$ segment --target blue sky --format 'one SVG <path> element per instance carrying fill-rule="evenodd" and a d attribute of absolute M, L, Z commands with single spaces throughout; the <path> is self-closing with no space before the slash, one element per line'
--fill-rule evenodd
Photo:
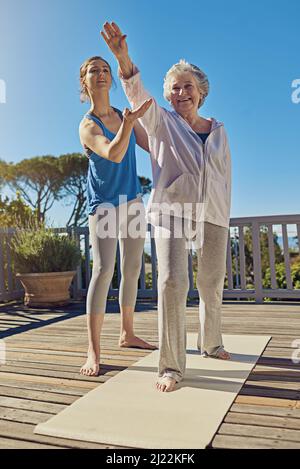
<path fill-rule="evenodd" d="M 206 117 L 212 116 L 224 122 L 230 141 L 233 168 L 232 217 L 299 213 L 300 146 L 300 105 L 292 102 L 292 81 L 300 78 L 299 31 L 300 4 L 298 0 L 279 1 L 275 0 L 217 0 L 210 2 L 200 0 L 187 2 L 179 1 L 147 0 L 51 0 L 0 0 L 0 42 L 1 46 L 0 77 L 6 84 L 6 104 L 0 104 L 0 158 L 14 162 L 34 156 L 51 154 L 57 156 L 64 153 L 81 151 L 78 135 L 78 125 L 88 106 L 80 104 L 78 74 L 81 63 L 90 55 L 103 55 L 111 64 L 116 78 L 116 63 L 99 33 L 105 20 L 116 21 L 127 35 L 131 57 L 141 70 L 145 84 L 161 105 L 168 107 L 162 96 L 163 77 L 172 64 L 183 58 L 201 67 L 209 76 L 211 91 L 200 114 Z M 137 148 L 137 164 L 139 174 L 151 177 L 151 169 L 148 155 Z M 58 225 L 66 221 L 69 209 L 60 204 L 51 211 L 50 218 Z M 111 93 L 111 104 L 122 109 L 128 104 L 119 83 L 117 89 Z"/>

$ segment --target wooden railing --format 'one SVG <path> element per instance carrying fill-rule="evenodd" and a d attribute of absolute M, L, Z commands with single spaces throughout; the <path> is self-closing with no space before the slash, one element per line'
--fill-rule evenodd
<path fill-rule="evenodd" d="M 298 245 L 298 255 L 300 255 L 300 215 L 280 215 L 278 216 L 270 216 L 234 218 L 230 220 L 231 242 L 228 242 L 227 253 L 227 270 L 228 288 L 224 290 L 224 298 L 254 298 L 257 303 L 262 303 L 264 298 L 293 299 L 300 299 L 300 289 L 294 287 L 291 274 L 291 254 L 289 246 L 288 230 L 288 226 L 293 225 L 295 230 L 293 236 Z M 284 259 L 285 275 L 287 288 L 278 288 L 276 277 L 276 271 L 274 233 L 278 233 L 278 227 L 275 231 L 274 226 L 280 226 L 283 241 L 282 252 Z M 270 272 L 271 288 L 263 288 L 261 245 L 260 240 L 262 227 L 265 228 L 268 240 L 268 254 L 269 260 L 268 265 Z M 252 255 L 254 288 L 247 288 L 245 249 L 245 227 L 250 228 L 252 240 Z M 239 272 L 239 277 L 240 281 L 238 287 L 233 285 L 233 261 L 237 267 L 235 270 Z M 237 249 L 231 249 L 232 240 Z M 237 236 L 232 236 L 232 231 L 237 231 Z M 230 248 L 232 252 L 230 256 Z"/>
<path fill-rule="evenodd" d="M 278 216 L 269 216 L 238 218 L 231 219 L 230 226 L 230 235 L 228 239 L 226 273 L 224 292 L 224 299 L 252 299 L 261 304 L 265 298 L 288 299 L 300 299 L 300 289 L 294 286 L 291 274 L 291 251 L 289 245 L 288 226 L 294 225 L 294 233 L 299 255 L 300 237 L 300 215 L 282 215 Z M 21 285 L 15 277 L 13 269 L 13 257 L 10 242 L 15 229 L 1 229 L 0 234 L 0 301 L 9 301 L 23 297 L 23 290 Z M 72 296 L 78 299 L 86 296 L 91 276 L 91 250 L 88 227 L 71 229 L 61 228 L 55 230 L 61 233 L 68 233 L 74 237 L 82 252 L 84 261 L 77 268 L 77 274 L 72 285 Z M 146 264 L 144 255 L 139 282 L 138 297 L 157 299 L 157 267 L 155 245 L 153 238 L 149 238 L 149 254 L 152 260 Z M 278 224 L 282 233 L 282 252 L 285 270 L 286 288 L 279 288 L 276 279 L 276 269 L 274 235 Z M 268 258 L 270 273 L 270 289 L 263 286 L 262 270 L 261 241 L 260 241 L 263 229 L 268 240 Z M 195 279 L 192 252 L 189 258 L 189 272 L 190 284 L 189 297 L 198 297 L 198 292 L 195 286 Z M 118 296 L 118 286 L 120 279 L 119 250 L 117 256 L 117 280 L 114 285 L 112 284 L 109 292 L 110 296 Z M 251 248 L 249 251 L 249 237 Z"/>
<path fill-rule="evenodd" d="M 24 293 L 22 286 L 18 279 L 16 279 L 14 271 L 13 264 L 11 244 L 11 238 L 13 237 L 15 230 L 11 228 L 5 229 L 0 229 L 0 301 L 8 301 L 18 299 L 22 297 Z"/>

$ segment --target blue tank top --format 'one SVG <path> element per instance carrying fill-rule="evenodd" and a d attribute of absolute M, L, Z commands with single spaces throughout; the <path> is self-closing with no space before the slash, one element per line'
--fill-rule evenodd
<path fill-rule="evenodd" d="M 119 196 L 123 195 L 127 197 L 127 202 L 133 200 L 142 195 L 142 189 L 137 175 L 135 150 L 136 140 L 134 131 L 132 131 L 127 151 L 121 163 L 116 163 L 111 161 L 92 152 L 89 153 L 89 165 L 87 181 L 87 190 L 88 214 L 93 215 L 100 204 L 105 204 L 110 203 L 116 207 L 120 205 Z M 101 128 L 105 137 L 112 141 L 115 136 L 96 116 L 88 113 L 85 118 L 92 120 Z M 118 109 L 114 109 L 123 120 L 122 114 Z"/>

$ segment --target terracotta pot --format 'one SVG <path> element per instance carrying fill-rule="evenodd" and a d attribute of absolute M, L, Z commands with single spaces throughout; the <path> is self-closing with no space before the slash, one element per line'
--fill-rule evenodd
<path fill-rule="evenodd" d="M 24 304 L 27 306 L 60 306 L 68 304 L 70 301 L 70 295 L 69 288 L 76 271 L 69 271 L 67 272 L 39 273 L 29 274 L 16 274 L 16 276 L 21 282 L 25 290 Z"/>

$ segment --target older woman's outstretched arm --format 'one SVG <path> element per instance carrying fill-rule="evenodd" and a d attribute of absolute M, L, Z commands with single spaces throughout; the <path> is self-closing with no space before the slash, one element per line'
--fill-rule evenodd
<path fill-rule="evenodd" d="M 104 25 L 104 31 L 101 31 L 101 35 L 116 58 L 119 66 L 119 74 L 123 88 L 132 108 L 135 108 L 151 97 L 151 95 L 145 89 L 142 83 L 139 70 L 133 63 L 129 56 L 127 43 L 126 40 L 126 35 L 123 34 L 118 26 L 114 22 L 110 23 L 106 22 Z M 153 102 L 148 110 L 140 120 L 148 135 L 154 134 L 160 122 L 161 116 L 161 108 L 153 98 Z"/>
<path fill-rule="evenodd" d="M 110 23 L 106 22 L 103 27 L 104 27 L 105 32 L 101 31 L 101 35 L 116 58 L 119 64 L 120 69 L 123 77 L 126 79 L 130 78 L 133 74 L 133 64 L 129 56 L 128 51 L 128 47 L 126 41 L 126 35 L 123 35 L 119 27 L 114 22 Z"/>

